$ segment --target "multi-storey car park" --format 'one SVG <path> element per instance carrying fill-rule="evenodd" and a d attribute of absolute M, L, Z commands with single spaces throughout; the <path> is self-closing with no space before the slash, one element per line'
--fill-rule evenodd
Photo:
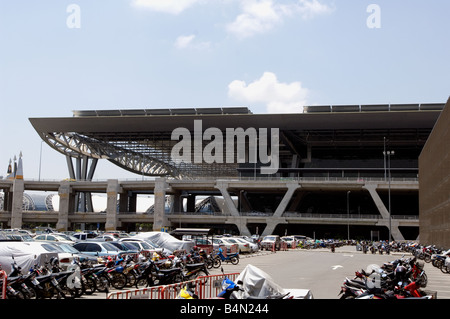
<path fill-rule="evenodd" d="M 425 104 L 307 106 L 301 114 L 254 114 L 246 107 L 167 109 L 90 110 L 74 111 L 72 117 L 44 118 L 30 118 L 30 122 L 44 141 L 67 158 L 71 180 L 56 182 L 17 180 L 0 180 L 0 187 L 3 191 L 3 209 L 0 213 L 0 221 L 15 229 L 33 221 L 47 222 L 62 230 L 74 229 L 76 224 L 100 225 L 106 229 L 136 230 L 136 223 L 151 223 L 156 231 L 164 227 L 209 227 L 221 232 L 238 232 L 242 234 L 301 234 L 318 238 L 340 237 L 345 238 L 388 239 L 390 233 L 394 240 L 417 239 L 419 232 L 418 158 L 445 104 Z M 44 190 L 57 192 L 59 196 L 59 211 L 36 212 L 23 210 L 21 198 L 26 190 Z M 119 181 L 112 176 L 108 181 L 92 181 L 99 159 L 107 160 L 146 179 L 132 181 Z M 277 154 L 277 172 L 264 175 L 261 167 L 270 165 L 253 160 L 252 153 L 261 150 L 266 144 L 268 153 Z M 182 139 L 172 137 L 175 130 L 180 129 L 190 137 L 190 160 L 174 158 L 172 152 Z M 142 193 L 154 196 L 154 204 L 144 213 L 136 213 L 136 197 Z M 106 193 L 107 207 L 103 214 L 92 211 L 92 193 Z M 248 135 L 245 139 L 226 140 L 228 132 L 240 128 Z M 240 157 L 238 148 L 245 145 L 245 155 Z M 214 158 L 195 157 L 199 152 Z M 230 140 L 234 151 L 228 159 Z M 277 135 L 278 145 L 270 138 Z M 215 132 L 214 138 L 208 138 L 208 133 Z M 265 129 L 268 134 L 265 139 L 261 133 Z M 182 154 L 189 155 L 187 146 Z"/>

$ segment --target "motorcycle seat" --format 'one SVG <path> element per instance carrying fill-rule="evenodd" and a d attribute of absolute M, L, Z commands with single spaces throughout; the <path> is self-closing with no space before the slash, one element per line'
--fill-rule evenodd
<path fill-rule="evenodd" d="M 181 272 L 181 268 L 172 268 L 168 269 L 160 269 L 159 271 L 160 273 L 169 274 L 175 272 Z"/>
<path fill-rule="evenodd" d="M 186 264 L 186 268 L 189 269 L 194 269 L 202 267 L 204 267 L 205 264 L 203 263 L 196 263 L 194 264 Z"/>

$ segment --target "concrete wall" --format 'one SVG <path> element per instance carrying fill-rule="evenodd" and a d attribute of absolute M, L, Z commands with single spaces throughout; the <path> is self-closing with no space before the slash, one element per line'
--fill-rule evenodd
<path fill-rule="evenodd" d="M 450 99 L 449 99 L 423 149 L 419 158 L 419 218 L 420 242 L 423 244 L 434 244 L 443 248 L 450 248 Z"/>

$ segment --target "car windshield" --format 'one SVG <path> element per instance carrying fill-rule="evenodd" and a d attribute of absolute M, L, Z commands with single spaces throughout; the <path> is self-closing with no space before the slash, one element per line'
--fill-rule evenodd
<path fill-rule="evenodd" d="M 106 250 L 111 251 L 120 251 L 122 250 L 113 245 L 109 243 L 102 243 L 102 245 Z"/>
<path fill-rule="evenodd" d="M 162 247 L 155 243 L 150 241 L 146 241 L 149 245 L 153 247 L 153 249 L 162 248 Z"/>
<path fill-rule="evenodd" d="M 58 245 L 64 252 L 76 254 L 80 253 L 79 251 L 69 244 L 61 244 L 59 245 Z"/>
<path fill-rule="evenodd" d="M 275 239 L 275 237 L 273 236 L 267 236 L 263 239 L 266 241 L 274 241 Z"/>
<path fill-rule="evenodd" d="M 122 242 L 123 245 L 129 250 L 138 250 L 135 248 L 137 247 L 133 245 L 129 242 Z"/>
<path fill-rule="evenodd" d="M 56 245 L 55 245 L 49 243 L 45 243 L 41 245 L 45 250 L 52 252 L 58 252 L 63 253 L 64 251 L 63 249 Z"/>
<path fill-rule="evenodd" d="M 71 241 L 75 241 L 78 239 L 74 237 L 69 235 L 63 234 L 58 234 L 58 237 L 60 237 L 66 240 Z"/>

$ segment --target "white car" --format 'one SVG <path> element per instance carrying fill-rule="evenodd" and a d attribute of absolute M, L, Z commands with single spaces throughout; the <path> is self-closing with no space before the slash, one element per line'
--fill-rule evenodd
<path fill-rule="evenodd" d="M 54 234 L 42 234 L 34 237 L 35 242 L 36 241 L 55 242 L 60 242 L 64 243 L 73 244 L 75 243 L 75 240 L 72 240 L 65 236 Z"/>
<path fill-rule="evenodd" d="M 229 241 L 225 240 L 229 238 L 225 237 L 221 237 L 219 238 L 213 238 L 213 242 L 214 244 L 218 244 L 220 248 L 220 246 L 224 246 L 226 249 L 227 253 L 233 252 L 234 253 L 239 251 L 239 246 L 237 243 L 233 243 Z"/>
<path fill-rule="evenodd" d="M 259 245 L 252 240 L 251 238 L 239 237 L 239 239 L 241 239 L 249 243 L 251 250 L 252 253 L 259 251 Z"/>
<path fill-rule="evenodd" d="M 236 244 L 239 246 L 239 253 L 249 253 L 251 252 L 251 248 L 249 243 L 240 238 L 232 237 L 234 238 L 223 238 L 227 241 L 231 243 Z"/>
<path fill-rule="evenodd" d="M 293 236 L 285 236 L 281 237 L 281 240 L 287 243 L 287 247 L 294 248 L 296 247 L 298 243 L 295 237 Z"/>

